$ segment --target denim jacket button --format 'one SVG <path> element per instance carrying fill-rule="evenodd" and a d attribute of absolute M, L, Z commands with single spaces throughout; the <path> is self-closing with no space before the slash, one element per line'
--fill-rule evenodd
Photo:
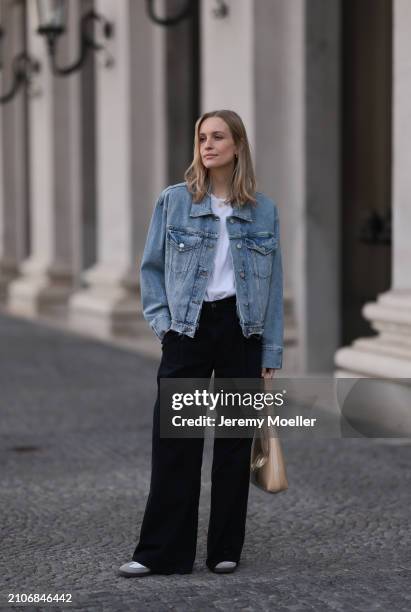
<path fill-rule="evenodd" d="M 245 274 L 242 270 L 239 274 L 241 278 L 244 278 L 245 276 Z"/>
<path fill-rule="evenodd" d="M 237 247 L 239 250 L 242 246 L 241 243 L 237 243 Z"/>
<path fill-rule="evenodd" d="M 180 248 L 184 248 L 185 244 L 184 246 L 184 243 L 180 243 L 179 246 Z"/>

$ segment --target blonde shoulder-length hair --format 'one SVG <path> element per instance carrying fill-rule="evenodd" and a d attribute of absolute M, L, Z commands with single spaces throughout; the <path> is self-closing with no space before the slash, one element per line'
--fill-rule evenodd
<path fill-rule="evenodd" d="M 201 126 L 204 120 L 211 117 L 218 117 L 224 120 L 229 128 L 238 151 L 238 156 L 236 157 L 228 200 L 241 207 L 248 202 L 256 205 L 255 193 L 256 189 L 256 182 L 249 144 L 244 124 L 239 115 L 231 110 L 215 110 L 204 114 L 196 121 L 194 139 L 194 155 L 193 160 L 184 175 L 188 190 L 192 193 L 194 202 L 200 202 L 204 197 L 210 188 L 208 169 L 203 165 L 200 153 L 200 142 L 199 135 Z"/>

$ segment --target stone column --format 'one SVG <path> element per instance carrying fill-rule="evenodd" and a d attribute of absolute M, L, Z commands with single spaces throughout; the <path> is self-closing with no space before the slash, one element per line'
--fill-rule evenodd
<path fill-rule="evenodd" d="M 254 11 L 255 0 L 243 0 L 227 1 L 229 12 L 225 18 L 217 18 L 214 13 L 216 6 L 215 0 L 203 0 L 201 7 L 202 46 L 201 53 L 202 83 L 200 88 L 202 93 L 201 108 L 201 113 L 221 108 L 233 109 L 241 116 L 246 127 L 251 147 L 254 151 L 255 137 L 254 41 L 255 34 Z"/>
<path fill-rule="evenodd" d="M 259 0 L 255 5 L 255 27 L 258 32 L 255 41 L 256 148 L 255 155 L 257 176 L 260 190 L 266 193 L 278 204 L 280 210 L 281 244 L 283 258 L 284 286 L 285 342 L 284 367 L 288 370 L 297 371 L 303 368 L 305 316 L 302 300 L 305 285 L 301 268 L 304 240 L 304 228 L 303 223 L 305 203 L 304 107 L 304 1 L 284 2 L 280 0 Z"/>
<path fill-rule="evenodd" d="M 218 21 L 213 15 L 214 2 L 207 0 L 203 2 L 203 111 L 215 108 L 231 108 L 239 112 L 245 123 L 253 149 L 259 188 L 279 204 L 280 213 L 285 287 L 286 341 L 285 364 L 286 369 L 313 372 L 332 370 L 334 352 L 338 345 L 339 323 L 338 273 L 339 163 L 339 4 L 337 0 L 245 0 L 228 2 L 229 16 Z"/>
<path fill-rule="evenodd" d="M 393 37 L 392 148 L 392 211 L 393 225 L 392 248 L 392 289 L 378 296 L 377 301 L 365 304 L 362 313 L 377 333 L 374 337 L 357 339 L 350 347 L 341 348 L 335 355 L 335 362 L 337 366 L 336 376 L 396 378 L 411 378 L 411 207 L 410 203 L 411 185 L 411 44 L 410 40 L 411 22 L 411 3 L 407 0 L 393 0 Z"/>
<path fill-rule="evenodd" d="M 31 255 L 20 267 L 21 276 L 9 286 L 8 305 L 12 312 L 33 315 L 65 303 L 72 289 L 74 266 L 74 242 L 73 237 L 80 227 L 75 227 L 75 220 L 79 218 L 81 171 L 79 73 L 65 77 L 54 77 L 50 69 L 45 42 L 36 32 L 38 24 L 35 3 L 29 2 L 27 7 L 28 51 L 41 61 L 41 71 L 34 84 L 39 93 L 30 99 L 29 112 L 29 178 L 31 237 Z M 70 3 L 68 34 L 62 38 L 58 47 L 59 64 L 66 65 L 72 63 L 77 57 L 79 51 L 78 28 L 80 5 L 78 1 Z"/>
<path fill-rule="evenodd" d="M 152 24 L 145 13 L 145 3 L 132 0 L 96 0 L 95 10 L 114 23 L 114 36 L 107 46 L 115 61 L 108 70 L 99 58 L 96 73 L 96 112 L 97 236 L 97 263 L 83 273 L 83 279 L 88 286 L 71 297 L 69 304 L 70 318 L 75 326 L 90 329 L 103 335 L 133 329 L 140 315 L 138 288 L 140 260 L 145 242 L 147 227 L 156 196 L 164 188 L 165 150 L 163 71 L 164 59 L 162 55 L 164 31 Z"/>
<path fill-rule="evenodd" d="M 27 237 L 28 222 L 27 209 L 27 170 L 26 157 L 27 139 L 26 104 L 27 100 L 25 90 L 21 89 L 13 100 L 1 106 L 0 119 L 0 158 L 0 183 L 2 187 L 0 191 L 0 297 L 5 299 L 8 285 L 18 274 L 18 267 L 20 263 L 27 255 L 28 242 Z M 1 94 L 7 93 L 11 86 L 12 76 L 10 70 L 13 58 L 24 48 L 24 21 L 23 4 L 6 2 L 2 7 L 2 24 L 7 37 L 3 42 L 3 69 L 1 73 Z"/>
<path fill-rule="evenodd" d="M 340 76 L 341 72 L 340 51 L 341 3 L 337 0 L 305 0 L 304 54 L 302 60 L 304 64 L 304 85 L 305 93 L 303 101 L 305 108 L 303 137 L 305 162 L 304 175 L 304 204 L 299 207 L 299 222 L 297 217 L 297 228 L 301 223 L 300 242 L 296 251 L 294 264 L 299 274 L 294 277 L 294 286 L 299 313 L 298 320 L 302 341 L 302 370 L 309 372 L 332 372 L 334 353 L 339 344 L 340 330 L 340 267 L 339 263 L 340 207 Z"/>

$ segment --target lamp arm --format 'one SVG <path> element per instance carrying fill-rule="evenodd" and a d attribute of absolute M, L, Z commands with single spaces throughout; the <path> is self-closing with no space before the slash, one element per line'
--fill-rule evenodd
<path fill-rule="evenodd" d="M 22 85 L 28 84 L 31 78 L 32 73 L 40 71 L 40 65 L 38 61 L 31 58 L 26 52 L 22 52 L 14 58 L 12 63 L 13 75 L 13 82 L 8 92 L 0 96 L 0 104 L 5 104 L 12 100 Z"/>
<path fill-rule="evenodd" d="M 24 78 L 23 78 L 19 75 L 15 73 L 13 75 L 13 81 L 12 85 L 10 89 L 7 93 L 0 96 L 0 104 L 5 104 L 13 99 L 16 94 L 20 88 L 24 81 Z"/>
<path fill-rule="evenodd" d="M 79 57 L 75 62 L 70 65 L 62 67 L 58 66 L 56 60 L 56 37 L 52 36 L 47 39 L 51 64 L 54 74 L 64 76 L 71 74 L 80 68 L 86 60 L 88 53 L 90 49 L 96 50 L 100 50 L 104 48 L 104 45 L 97 43 L 89 32 L 89 25 L 96 21 L 100 22 L 104 27 L 105 37 L 110 38 L 112 34 L 112 25 L 103 17 L 93 11 L 90 11 L 81 18 L 80 26 L 81 38 L 81 44 Z"/>

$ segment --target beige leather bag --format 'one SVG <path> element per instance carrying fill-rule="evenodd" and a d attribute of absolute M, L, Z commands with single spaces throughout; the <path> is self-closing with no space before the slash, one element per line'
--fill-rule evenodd
<path fill-rule="evenodd" d="M 251 483 L 269 493 L 277 493 L 288 489 L 288 483 L 285 462 L 281 446 L 281 442 L 272 427 L 268 427 L 264 422 L 263 428 L 256 428 L 252 445 L 251 456 L 250 477 Z M 273 379 L 264 379 L 264 392 L 272 391 L 272 383 Z M 264 416 L 268 415 L 269 411 L 266 406 L 264 410 Z"/>

